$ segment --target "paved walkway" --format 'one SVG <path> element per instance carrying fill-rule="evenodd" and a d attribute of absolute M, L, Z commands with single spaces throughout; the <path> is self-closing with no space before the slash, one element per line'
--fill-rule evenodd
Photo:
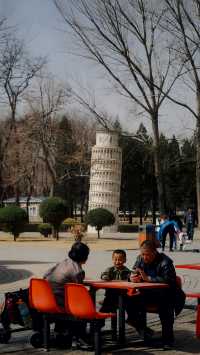
<path fill-rule="evenodd" d="M 69 235 L 63 234 L 58 242 L 41 238 L 38 234 L 28 234 L 22 235 L 17 242 L 13 242 L 11 236 L 0 233 L 0 293 L 2 296 L 5 292 L 27 287 L 29 282 L 29 278 L 33 276 L 41 276 L 50 266 L 64 258 L 73 242 Z M 126 249 L 127 255 L 127 266 L 131 267 L 138 253 L 138 234 L 117 234 L 111 236 L 108 234 L 98 241 L 94 236 L 90 236 L 85 240 L 90 247 L 91 251 L 87 264 L 85 265 L 86 277 L 93 278 L 99 277 L 100 273 L 106 266 L 110 265 L 112 249 L 121 248 Z M 184 310 L 175 323 L 176 345 L 174 351 L 169 352 L 165 351 L 165 354 L 200 354 L 200 340 L 196 339 L 194 331 L 195 327 L 195 312 L 192 310 Z M 44 352 L 40 349 L 33 349 L 28 341 L 32 332 L 24 332 L 14 333 L 10 341 L 7 345 L 0 344 L 0 354 L 41 354 Z M 145 354 L 160 354 L 164 351 L 158 345 L 151 348 L 145 347 L 138 339 L 137 334 L 130 327 L 127 331 L 129 346 L 123 349 L 108 350 L 104 354 L 136 354 L 140 355 Z M 165 252 L 173 259 L 175 264 L 200 262 L 200 255 L 197 251 L 200 247 L 200 239 L 197 233 L 193 245 L 188 245 L 186 250 L 181 252 L 176 250 L 174 253 Z M 184 283 L 183 286 L 185 290 L 200 291 L 199 276 L 199 272 L 179 269 L 178 273 L 182 275 Z M 92 354 L 86 352 L 66 350 L 58 350 L 52 349 L 51 355 L 64 354 Z M 160 322 L 154 316 L 149 319 L 150 324 L 154 329 L 158 336 L 160 331 Z"/>
<path fill-rule="evenodd" d="M 195 337 L 194 332 L 194 312 L 188 310 L 183 312 L 176 320 L 175 325 L 175 332 L 176 340 L 174 349 L 169 351 L 165 351 L 165 355 L 192 355 L 200 353 L 200 340 Z M 106 339 L 105 332 L 103 334 L 103 338 L 105 341 L 106 348 L 103 349 L 102 354 L 109 355 L 113 354 L 122 355 L 159 355 L 163 354 L 163 350 L 159 342 L 160 341 L 155 341 L 154 345 L 148 347 L 144 345 L 142 341 L 138 339 L 136 332 L 133 329 L 127 328 L 126 333 L 127 342 L 125 347 L 121 348 L 118 346 L 111 345 Z M 16 354 L 17 355 L 39 355 L 44 354 L 44 349 L 35 349 L 30 345 L 29 340 L 32 333 L 29 331 L 17 333 L 13 334 L 9 343 L 5 345 L 0 345 L 0 353 L 8 355 Z M 93 352 L 74 350 L 67 350 L 51 348 L 50 353 L 52 355 L 62 355 L 66 354 L 73 355 L 92 355 Z M 158 320 L 153 322 L 148 323 L 155 332 L 158 338 L 160 335 L 160 324 Z"/>

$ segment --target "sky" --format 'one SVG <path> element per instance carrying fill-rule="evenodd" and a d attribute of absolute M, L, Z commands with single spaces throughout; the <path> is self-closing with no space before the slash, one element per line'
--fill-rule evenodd
<path fill-rule="evenodd" d="M 100 71 L 93 65 L 81 57 L 75 56 L 71 53 L 71 38 L 65 31 L 65 26 L 61 17 L 52 0 L 0 0 L 0 14 L 8 19 L 9 24 L 16 25 L 18 35 L 24 39 L 31 55 L 36 56 L 47 56 L 49 69 L 58 79 L 71 83 L 73 85 L 80 83 L 81 87 L 87 88 L 95 94 L 97 106 L 101 110 L 105 111 L 113 117 L 119 117 L 123 128 L 128 131 L 133 132 L 137 129 L 141 121 L 141 117 L 135 118 L 135 112 L 131 108 L 130 103 L 126 100 L 118 96 L 111 90 L 107 81 L 103 79 Z M 160 128 L 169 137 L 175 134 L 181 139 L 185 136 L 189 136 L 193 133 L 194 125 L 194 120 L 183 110 L 170 103 L 163 107 L 160 117 Z M 146 127 L 150 129 L 150 123 L 148 118 L 142 118 L 143 122 Z"/>

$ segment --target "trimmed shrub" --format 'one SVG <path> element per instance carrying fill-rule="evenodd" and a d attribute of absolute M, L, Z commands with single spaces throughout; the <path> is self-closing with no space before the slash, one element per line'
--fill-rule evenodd
<path fill-rule="evenodd" d="M 77 223 L 76 225 L 75 223 L 75 225 L 71 227 L 71 232 L 74 237 L 74 240 L 77 241 L 82 241 L 83 237 L 84 239 L 85 234 L 85 230 L 86 230 L 85 226 Z"/>
<path fill-rule="evenodd" d="M 45 237 L 50 237 L 48 236 L 52 234 L 52 229 L 50 224 L 48 223 L 42 223 L 38 225 L 38 230 L 40 233 L 41 234 Z"/>
<path fill-rule="evenodd" d="M 90 210 L 86 216 L 85 219 L 86 223 L 90 225 L 95 227 L 98 233 L 98 238 L 100 238 L 100 235 L 99 231 L 105 226 L 109 226 L 114 224 L 115 222 L 115 218 L 113 214 L 108 210 L 103 208 L 95 208 L 97 209 Z"/>
<path fill-rule="evenodd" d="M 128 224 L 122 224 L 118 226 L 118 232 L 125 233 L 134 233 L 139 231 L 139 227 L 138 225 Z"/>
<path fill-rule="evenodd" d="M 25 225 L 24 232 L 38 232 L 38 227 L 40 223 L 28 223 Z"/>
<path fill-rule="evenodd" d="M 66 227 L 66 230 L 70 230 L 71 228 L 72 227 L 78 223 L 74 218 L 68 218 L 63 221 L 63 225 L 67 226 Z"/>
<path fill-rule="evenodd" d="M 39 211 L 40 215 L 40 217 L 42 217 L 44 222 L 50 223 L 52 227 L 53 235 L 58 241 L 59 237 L 59 229 L 61 224 L 67 216 L 68 210 L 67 206 L 65 201 L 60 198 L 55 197 L 51 197 L 46 199 L 41 203 Z"/>
<path fill-rule="evenodd" d="M 70 229 L 74 227 L 73 226 L 79 225 L 80 227 L 81 225 L 84 230 L 84 232 L 87 228 L 87 225 L 85 223 L 76 221 L 76 223 L 75 224 L 70 226 L 71 225 L 68 225 L 63 222 L 60 227 L 59 231 L 64 232 L 69 232 L 72 230 Z"/>
<path fill-rule="evenodd" d="M 17 206 L 11 205 L 13 206 L 8 206 L 0 209 L 0 220 L 1 228 L 3 231 L 11 233 L 14 237 L 14 242 L 24 230 L 25 226 L 27 223 L 27 214 L 25 210 Z"/>

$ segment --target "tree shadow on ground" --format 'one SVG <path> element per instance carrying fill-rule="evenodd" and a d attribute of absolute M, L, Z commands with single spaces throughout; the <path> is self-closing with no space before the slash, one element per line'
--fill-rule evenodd
<path fill-rule="evenodd" d="M 0 266 L 3 265 L 3 266 L 6 265 L 18 265 L 33 264 L 48 264 L 51 262 L 47 261 L 35 261 L 19 260 L 0 260 Z"/>
<path fill-rule="evenodd" d="M 3 284 L 15 282 L 17 281 L 26 279 L 33 275 L 33 273 L 32 272 L 25 269 L 14 269 L 8 268 L 5 266 L 1 265 L 0 268 L 0 282 L 1 286 Z"/>

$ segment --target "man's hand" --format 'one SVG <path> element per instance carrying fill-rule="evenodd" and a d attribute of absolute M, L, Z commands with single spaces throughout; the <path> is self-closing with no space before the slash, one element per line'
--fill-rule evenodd
<path fill-rule="evenodd" d="M 136 283 L 141 282 L 142 280 L 142 278 L 138 270 L 139 269 L 136 269 L 132 271 L 130 275 L 130 281 Z"/>
<path fill-rule="evenodd" d="M 142 281 L 149 282 L 150 282 L 150 280 L 148 276 L 142 269 L 138 268 L 137 270 L 140 276 Z"/>

